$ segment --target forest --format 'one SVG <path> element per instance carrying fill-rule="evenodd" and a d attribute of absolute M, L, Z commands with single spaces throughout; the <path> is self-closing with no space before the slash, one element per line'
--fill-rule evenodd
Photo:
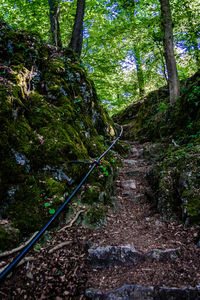
<path fill-rule="evenodd" d="M 79 9 L 75 35 L 80 34 L 83 39 L 80 46 L 81 50 L 81 62 L 88 71 L 91 78 L 94 82 L 100 99 L 111 113 L 118 111 L 130 103 L 137 100 L 143 95 L 168 83 L 167 70 L 163 45 L 163 34 L 162 23 L 166 22 L 160 18 L 160 1 L 113 1 L 88 1 L 86 7 L 84 1 L 78 1 Z M 45 1 L 24 1 L 2 0 L 0 5 L 2 18 L 14 28 L 28 31 L 40 37 L 43 41 L 52 43 L 58 46 L 67 47 L 71 42 L 76 10 L 76 1 Z M 185 80 L 199 69 L 199 0 L 183 1 L 170 1 L 171 8 L 175 59 L 180 80 Z"/>
<path fill-rule="evenodd" d="M 200 274 L 199 270 L 200 256 L 200 4 L 198 0 L 1 0 L 0 9 L 0 222 L 0 299 L 117 299 L 200 299 Z"/>

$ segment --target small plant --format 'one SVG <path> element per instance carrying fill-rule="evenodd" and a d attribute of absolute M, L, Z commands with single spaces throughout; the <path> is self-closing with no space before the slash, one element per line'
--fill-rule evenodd
<path fill-rule="evenodd" d="M 74 103 L 79 103 L 83 100 L 79 99 L 77 100 L 75 100 Z"/>
<path fill-rule="evenodd" d="M 188 124 L 187 127 L 187 128 L 191 128 L 193 124 L 192 122 Z"/>
<path fill-rule="evenodd" d="M 49 209 L 49 213 L 52 214 L 54 214 L 55 213 L 55 209 Z"/>
<path fill-rule="evenodd" d="M 167 103 L 162 102 L 157 109 L 159 112 L 163 112 L 168 110 L 169 106 L 169 104 Z"/>
<path fill-rule="evenodd" d="M 107 171 L 107 167 L 103 166 L 100 166 L 99 169 L 101 169 L 103 173 L 103 175 L 108 176 L 109 174 L 108 169 Z"/>
<path fill-rule="evenodd" d="M 200 102 L 199 98 L 200 94 L 200 87 L 198 86 L 197 85 L 189 95 L 188 98 L 189 101 L 193 101 L 195 104 L 195 106 L 198 106 Z"/>

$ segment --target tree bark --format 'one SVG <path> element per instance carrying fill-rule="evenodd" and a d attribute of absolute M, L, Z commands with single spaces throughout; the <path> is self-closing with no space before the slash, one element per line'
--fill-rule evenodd
<path fill-rule="evenodd" d="M 85 0 L 77 0 L 77 6 L 75 19 L 73 29 L 71 40 L 69 46 L 80 58 L 81 55 L 83 39 L 83 24 L 85 8 Z"/>
<path fill-rule="evenodd" d="M 61 36 L 60 35 L 59 17 L 59 6 L 60 0 L 48 0 L 49 4 L 50 12 L 50 23 L 51 27 L 50 27 L 52 39 L 53 44 L 57 47 L 62 48 Z"/>
<path fill-rule="evenodd" d="M 171 13 L 169 0 L 160 0 L 161 8 L 161 18 L 163 30 L 163 40 L 164 54 L 166 62 L 168 75 L 169 87 L 170 101 L 171 105 L 173 104 L 176 99 L 180 96 L 180 85 L 177 71 L 176 62 L 174 54 L 173 33 L 173 29 Z"/>

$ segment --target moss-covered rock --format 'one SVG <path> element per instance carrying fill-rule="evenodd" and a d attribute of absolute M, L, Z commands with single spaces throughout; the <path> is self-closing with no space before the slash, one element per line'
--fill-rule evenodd
<path fill-rule="evenodd" d="M 200 133 L 200 70 L 195 75 L 188 79 L 186 83 L 182 83 L 181 91 L 182 91 L 181 97 L 178 98 L 172 107 L 170 106 L 169 99 L 168 89 L 164 87 L 150 93 L 139 102 L 134 103 L 130 105 L 123 111 L 114 116 L 113 119 L 120 124 L 124 124 L 124 136 L 128 139 L 138 139 L 141 141 L 156 141 L 159 139 L 163 139 L 170 138 L 174 139 L 179 143 L 189 143 L 199 137 Z"/>
<path fill-rule="evenodd" d="M 147 177 L 154 192 L 152 200 L 155 205 L 161 213 L 165 220 L 173 220 L 177 219 L 181 220 L 186 224 L 200 224 L 200 195 L 199 191 L 200 183 L 200 147 L 195 147 L 182 147 L 179 149 L 172 147 L 168 148 L 168 154 L 165 155 L 165 158 L 150 171 Z"/>
<path fill-rule="evenodd" d="M 115 135 L 114 124 L 102 107 L 98 100 L 94 85 L 83 68 L 76 60 L 72 51 L 68 49 L 58 52 L 55 47 L 44 44 L 28 34 L 13 30 L 10 26 L 0 21 L 0 57 L 1 61 L 0 70 L 0 153 L 1 157 L 0 168 L 0 218 L 9 219 L 15 228 L 20 230 L 20 234 L 28 234 L 40 229 L 58 207 L 63 203 L 65 196 L 71 192 L 74 186 L 85 174 L 88 170 L 88 165 L 84 164 L 72 163 L 72 161 L 88 161 L 100 155 L 106 148 L 108 142 Z M 96 171 L 96 178 L 90 177 L 91 190 L 85 198 L 88 205 L 94 205 L 94 194 L 96 183 L 99 177 L 97 200 L 102 198 L 104 191 L 106 196 L 100 202 L 99 210 L 110 198 L 114 174 L 114 166 L 109 155 L 103 162 L 109 171 L 109 181 L 101 178 L 102 173 L 100 169 Z M 8 235 L 2 231 L 1 243 Z"/>
<path fill-rule="evenodd" d="M 129 143 L 122 141 L 118 141 L 114 146 L 114 150 L 119 153 L 122 157 L 126 157 L 130 152 L 130 148 L 131 148 Z"/>
<path fill-rule="evenodd" d="M 6 220 L 2 222 L 5 224 L 0 224 L 0 250 L 3 251 L 8 249 L 13 246 L 17 246 L 18 242 L 19 244 L 20 236 L 20 231 L 15 228 L 11 225 L 9 221 Z"/>

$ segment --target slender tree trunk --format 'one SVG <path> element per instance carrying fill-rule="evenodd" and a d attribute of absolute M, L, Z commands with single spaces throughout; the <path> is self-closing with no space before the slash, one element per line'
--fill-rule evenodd
<path fill-rule="evenodd" d="M 167 74 L 166 65 L 165 67 L 165 62 L 163 54 L 162 47 L 160 46 L 158 41 L 154 40 L 156 44 L 156 46 L 157 46 L 160 53 L 161 61 L 162 68 L 163 72 L 163 75 L 166 81 L 167 85 L 169 84 Z"/>
<path fill-rule="evenodd" d="M 136 66 L 137 74 L 138 84 L 139 90 L 139 94 L 141 98 L 144 94 L 144 79 L 142 67 L 141 63 L 141 59 L 139 51 L 137 47 L 138 46 L 134 46 L 134 54 Z"/>
<path fill-rule="evenodd" d="M 61 37 L 60 34 L 59 17 L 59 6 L 60 0 L 48 0 L 49 4 L 50 12 L 50 20 L 52 40 L 53 44 L 57 47 L 63 48 L 62 47 Z"/>
<path fill-rule="evenodd" d="M 80 58 L 81 55 L 83 39 L 83 24 L 85 8 L 85 0 L 77 0 L 77 6 L 75 19 L 73 29 L 71 40 L 69 46 Z"/>
<path fill-rule="evenodd" d="M 166 62 L 168 75 L 169 84 L 170 102 L 172 105 L 176 99 L 180 96 L 180 85 L 177 71 L 175 58 L 174 53 L 173 34 L 173 30 L 171 13 L 169 0 L 160 0 L 161 8 L 161 19 L 163 28 L 163 32 L 164 36 L 163 38 L 164 54 Z"/>

